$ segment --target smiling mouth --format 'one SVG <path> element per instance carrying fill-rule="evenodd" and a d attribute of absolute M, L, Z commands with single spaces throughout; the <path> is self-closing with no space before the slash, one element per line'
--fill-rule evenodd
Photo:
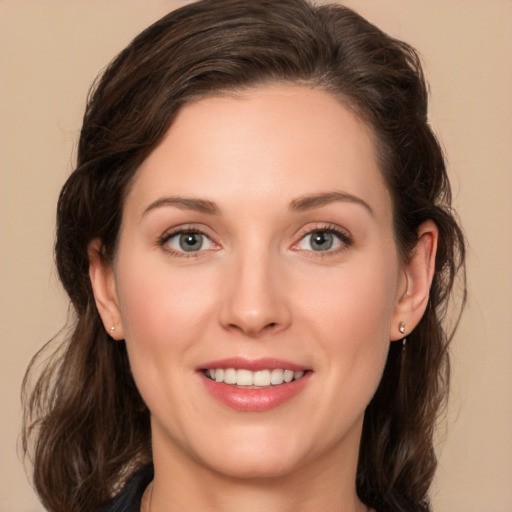
<path fill-rule="evenodd" d="M 246 369 L 226 368 L 211 369 L 203 370 L 204 375 L 209 379 L 216 382 L 241 387 L 249 387 L 254 389 L 261 388 L 267 388 L 273 386 L 277 386 L 301 379 L 307 373 L 303 370 L 277 369 L 267 369 L 255 371 L 251 371 Z"/>

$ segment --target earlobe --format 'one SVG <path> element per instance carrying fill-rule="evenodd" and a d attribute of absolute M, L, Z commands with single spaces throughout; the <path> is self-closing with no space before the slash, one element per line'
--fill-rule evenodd
<path fill-rule="evenodd" d="M 89 267 L 89 276 L 97 308 L 103 322 L 104 328 L 111 337 L 117 340 L 124 338 L 123 330 L 121 320 L 112 265 L 105 263 L 102 253 L 100 240 L 96 239 L 88 245 Z"/>
<path fill-rule="evenodd" d="M 390 328 L 390 337 L 392 341 L 401 339 L 408 335 L 416 326 L 422 318 L 428 304 L 430 288 L 434 274 L 438 237 L 438 228 L 433 221 L 429 220 L 422 223 L 418 230 L 418 240 L 410 255 L 409 259 L 403 267 L 403 284 L 401 289 L 399 290 Z"/>

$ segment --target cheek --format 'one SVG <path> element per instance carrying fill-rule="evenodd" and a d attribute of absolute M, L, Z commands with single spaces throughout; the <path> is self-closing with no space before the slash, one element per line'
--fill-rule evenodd
<path fill-rule="evenodd" d="M 198 359 L 194 357 L 197 346 L 209 331 L 206 326 L 211 317 L 212 305 L 211 278 L 207 283 L 206 277 L 188 272 L 173 272 L 165 262 L 153 260 L 146 258 L 143 265 L 136 257 L 126 258 L 119 262 L 117 272 L 117 290 L 123 328 L 131 369 L 141 395 L 151 411 L 159 417 L 172 417 L 172 407 L 178 406 L 187 411 L 193 402 L 187 399 L 182 390 L 184 384 L 180 380 L 185 375 L 192 375 Z"/>
<path fill-rule="evenodd" d="M 317 291 L 303 300 L 304 326 L 312 329 L 317 340 L 318 346 L 322 347 L 323 362 L 332 369 L 329 373 L 333 389 L 342 389 L 351 390 L 353 396 L 363 408 L 373 395 L 382 375 L 390 345 L 389 332 L 390 324 L 395 302 L 397 268 L 374 261 L 371 265 L 359 267 L 358 271 L 349 272 L 342 269 L 336 276 L 330 275 L 322 286 L 322 281 L 317 279 L 315 286 L 309 288 Z M 320 292 L 324 286 L 329 292 Z"/>
<path fill-rule="evenodd" d="M 178 407 L 187 412 L 194 402 L 187 399 L 183 389 L 183 379 L 194 375 L 197 362 L 197 347 L 202 345 L 201 340 L 211 332 L 209 321 L 211 317 L 211 291 L 205 276 L 183 272 L 172 272 L 164 262 L 146 260 L 143 264 L 126 259 L 120 263 L 118 270 L 118 296 L 127 350 L 133 377 L 142 396 L 152 413 L 161 418 L 173 418 L 172 408 Z"/>
<path fill-rule="evenodd" d="M 331 366 L 337 365 L 336 373 L 348 383 L 356 388 L 369 386 L 369 392 L 373 394 L 372 388 L 378 385 L 386 360 L 389 347 L 389 307 L 384 296 L 379 299 L 378 294 L 371 296 L 360 296 L 353 294 L 348 300 L 344 297 L 337 302 L 339 308 L 333 309 L 336 302 L 334 296 L 331 305 L 331 310 L 326 313 L 324 325 L 330 324 L 331 328 L 319 332 L 320 339 L 324 340 L 325 350 L 331 357 Z"/>
<path fill-rule="evenodd" d="M 208 281 L 188 272 L 172 272 L 162 263 L 149 261 L 143 266 L 127 262 L 119 268 L 118 295 L 126 342 L 149 343 L 156 347 L 160 345 L 169 348 L 169 343 L 187 343 L 195 337 L 195 332 L 211 305 Z"/>
<path fill-rule="evenodd" d="M 319 329 L 325 331 L 326 338 L 339 337 L 347 342 L 352 339 L 362 341 L 366 344 L 389 342 L 389 326 L 395 304 L 395 292 L 397 280 L 397 269 L 375 261 L 354 269 L 348 268 L 327 274 L 323 277 L 315 276 L 315 282 L 303 287 L 313 291 L 304 298 L 304 302 L 311 313 L 310 318 L 315 322 Z"/>

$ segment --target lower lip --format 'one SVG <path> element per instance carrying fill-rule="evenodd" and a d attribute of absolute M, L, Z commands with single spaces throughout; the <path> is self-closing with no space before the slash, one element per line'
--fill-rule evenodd
<path fill-rule="evenodd" d="M 266 387 L 261 389 L 239 387 L 223 383 L 219 383 L 210 379 L 201 372 L 199 373 L 209 393 L 217 400 L 231 408 L 239 411 L 252 412 L 263 412 L 277 407 L 285 403 L 290 400 L 302 391 L 307 384 L 312 373 L 307 371 L 304 376 L 297 380 L 279 385 Z"/>

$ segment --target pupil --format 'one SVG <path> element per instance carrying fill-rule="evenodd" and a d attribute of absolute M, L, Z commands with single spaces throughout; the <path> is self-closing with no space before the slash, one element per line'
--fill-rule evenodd
<path fill-rule="evenodd" d="M 185 251 L 189 252 L 200 249 L 202 245 L 202 238 L 200 234 L 192 233 L 182 234 L 179 241 L 181 249 Z"/>
<path fill-rule="evenodd" d="M 313 249 L 323 251 L 327 250 L 331 248 L 333 244 L 333 237 L 331 233 L 325 232 L 317 232 L 312 235 L 312 240 L 311 244 Z"/>

